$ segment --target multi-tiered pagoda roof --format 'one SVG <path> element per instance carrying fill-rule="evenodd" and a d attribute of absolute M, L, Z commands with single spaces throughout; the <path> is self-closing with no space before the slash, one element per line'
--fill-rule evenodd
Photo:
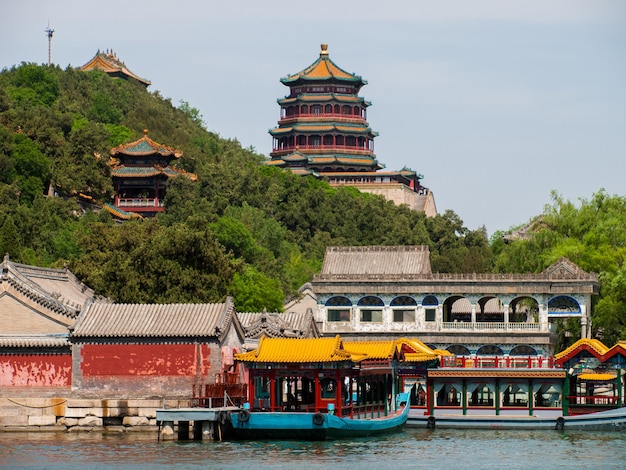
<path fill-rule="evenodd" d="M 144 136 L 138 140 L 117 146 L 110 150 L 111 157 L 109 163 L 115 191 L 115 208 L 144 216 L 164 211 L 163 203 L 168 179 L 182 175 L 192 180 L 197 180 L 197 176 L 172 165 L 173 161 L 182 158 L 183 152 L 156 142 L 147 136 L 148 131 L 144 129 Z"/>
<path fill-rule="evenodd" d="M 138 76 L 129 70 L 126 66 L 117 56 L 114 52 L 109 50 L 102 52 L 98 50 L 95 56 L 88 62 L 80 68 L 82 71 L 99 70 L 104 72 L 111 76 L 119 78 L 135 80 L 136 81 L 147 87 L 151 84 L 151 82 Z"/>
<path fill-rule="evenodd" d="M 373 141 L 378 134 L 371 129 L 366 119 L 366 109 L 371 104 L 358 94 L 361 88 L 367 82 L 357 75 L 347 72 L 338 66 L 330 59 L 326 43 L 322 44 L 319 58 L 312 64 L 300 72 L 282 78 L 281 82 L 290 88 L 289 95 L 277 101 L 281 107 L 281 118 L 277 126 L 269 132 L 274 138 L 274 144 L 268 164 L 281 167 L 288 168 L 297 173 L 352 172 L 374 172 L 382 168 L 376 159 L 373 148 Z"/>

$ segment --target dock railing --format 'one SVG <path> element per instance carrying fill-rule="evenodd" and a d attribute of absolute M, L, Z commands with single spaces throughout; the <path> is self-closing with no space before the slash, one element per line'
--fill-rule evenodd
<path fill-rule="evenodd" d="M 192 385 L 192 397 L 190 401 L 190 407 L 203 407 L 210 408 L 230 406 L 242 406 L 247 400 L 247 384 L 238 383 L 238 375 L 230 373 L 216 374 L 213 383 L 198 383 Z"/>

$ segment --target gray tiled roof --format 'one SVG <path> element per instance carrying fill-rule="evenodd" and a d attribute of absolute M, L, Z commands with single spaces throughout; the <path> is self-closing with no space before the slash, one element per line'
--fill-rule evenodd
<path fill-rule="evenodd" d="M 319 336 L 314 321 L 312 312 L 300 313 L 293 312 L 281 313 L 269 313 L 265 312 L 259 313 L 246 312 L 242 313 L 240 311 L 237 315 L 241 324 L 244 329 L 246 338 L 259 338 L 263 335 L 271 337 L 300 337 L 307 338 Z"/>
<path fill-rule="evenodd" d="M 50 335 L 23 335 L 0 335 L 0 347 L 5 348 L 56 348 L 65 347 L 69 348 L 70 344 L 68 334 Z"/>
<path fill-rule="evenodd" d="M 82 313 L 72 334 L 72 338 L 141 337 L 220 337 L 230 326 L 235 311 L 231 298 L 224 303 L 186 304 L 120 304 L 97 302 L 90 304 Z"/>
<path fill-rule="evenodd" d="M 431 274 L 431 270 L 428 246 L 422 245 L 418 246 L 379 246 L 345 247 L 328 247 L 325 254 L 321 275 L 330 276 L 367 276 L 412 275 Z"/>
<path fill-rule="evenodd" d="M 6 282 L 27 295 L 40 304 L 58 313 L 74 318 L 86 303 L 93 298 L 95 292 L 79 281 L 69 270 L 37 267 L 12 262 L 7 254 L 0 265 L 0 284 Z"/>

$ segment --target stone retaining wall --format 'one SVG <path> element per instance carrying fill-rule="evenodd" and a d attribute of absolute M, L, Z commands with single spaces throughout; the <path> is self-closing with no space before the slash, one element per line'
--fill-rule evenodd
<path fill-rule="evenodd" d="M 156 409 L 189 407 L 189 400 L 181 398 L 158 398 L 108 399 L 76 398 L 60 396 L 56 397 L 34 397 L 30 396 L 14 397 L 1 396 L 0 401 L 0 431 L 111 431 L 115 432 L 136 431 L 157 431 Z"/>

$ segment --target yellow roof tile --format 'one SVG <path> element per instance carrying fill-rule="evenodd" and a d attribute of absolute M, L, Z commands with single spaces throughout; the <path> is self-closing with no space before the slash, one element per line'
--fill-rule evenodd
<path fill-rule="evenodd" d="M 353 354 L 345 350 L 340 336 L 332 338 L 271 338 L 263 336 L 260 341 L 257 349 L 246 353 L 237 354 L 234 356 L 235 360 L 243 362 L 270 363 L 291 363 L 340 362 L 349 361 L 358 362 L 364 358 L 357 354 Z"/>
<path fill-rule="evenodd" d="M 357 342 L 344 342 L 344 348 L 348 351 L 367 356 L 367 359 L 389 359 L 393 357 L 396 349 L 396 341 L 359 341 Z"/>
<path fill-rule="evenodd" d="M 578 379 L 582 380 L 595 381 L 610 381 L 616 378 L 616 373 L 584 373 L 579 375 L 578 374 Z"/>

